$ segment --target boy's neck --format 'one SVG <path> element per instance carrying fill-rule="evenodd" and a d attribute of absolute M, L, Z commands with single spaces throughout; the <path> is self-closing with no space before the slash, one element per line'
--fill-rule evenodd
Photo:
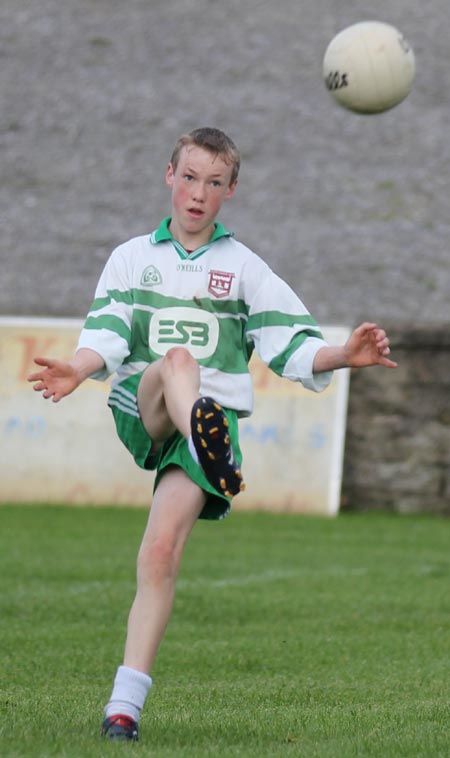
<path fill-rule="evenodd" d="M 179 226 L 172 220 L 169 225 L 169 229 L 174 239 L 178 242 L 188 251 L 193 251 L 209 243 L 215 231 L 215 226 L 213 223 L 210 228 L 203 230 L 197 234 L 192 234 L 188 233 Z"/>

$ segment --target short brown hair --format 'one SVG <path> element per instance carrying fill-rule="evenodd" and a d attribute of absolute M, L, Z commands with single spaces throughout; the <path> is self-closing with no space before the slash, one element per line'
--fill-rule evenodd
<path fill-rule="evenodd" d="M 215 155 L 220 155 L 227 164 L 231 165 L 232 171 L 230 181 L 230 185 L 234 183 L 238 176 L 240 165 L 240 154 L 234 142 L 223 132 L 217 128 L 209 127 L 201 127 L 179 137 L 174 148 L 170 161 L 174 171 L 176 170 L 179 160 L 180 153 L 182 148 L 190 145 L 204 148 Z"/>

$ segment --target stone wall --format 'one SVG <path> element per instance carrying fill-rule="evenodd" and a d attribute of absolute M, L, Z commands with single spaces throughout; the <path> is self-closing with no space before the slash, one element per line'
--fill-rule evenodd
<path fill-rule="evenodd" d="M 396 370 L 366 369 L 353 372 L 351 380 L 341 508 L 354 510 L 385 509 L 405 513 L 429 512 L 450 515 L 450 327 L 443 325 L 419 328 L 395 327 L 389 329 L 393 357 L 400 364 Z"/>

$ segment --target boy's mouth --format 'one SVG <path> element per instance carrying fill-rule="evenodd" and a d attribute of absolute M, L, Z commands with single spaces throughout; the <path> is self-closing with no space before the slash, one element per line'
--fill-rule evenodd
<path fill-rule="evenodd" d="M 196 218 L 199 218 L 203 216 L 204 215 L 204 211 L 202 209 L 196 208 L 189 208 L 188 211 L 188 213 L 192 216 Z"/>

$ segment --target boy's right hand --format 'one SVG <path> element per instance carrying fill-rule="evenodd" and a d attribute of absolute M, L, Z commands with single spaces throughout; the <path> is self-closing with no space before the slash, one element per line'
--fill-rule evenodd
<path fill-rule="evenodd" d="M 79 371 L 69 363 L 47 358 L 38 357 L 33 360 L 36 364 L 44 368 L 28 376 L 27 381 L 31 382 L 35 382 L 33 389 L 36 391 L 41 391 L 45 399 L 52 398 L 53 402 L 57 402 L 72 392 L 81 384 L 82 380 Z"/>

